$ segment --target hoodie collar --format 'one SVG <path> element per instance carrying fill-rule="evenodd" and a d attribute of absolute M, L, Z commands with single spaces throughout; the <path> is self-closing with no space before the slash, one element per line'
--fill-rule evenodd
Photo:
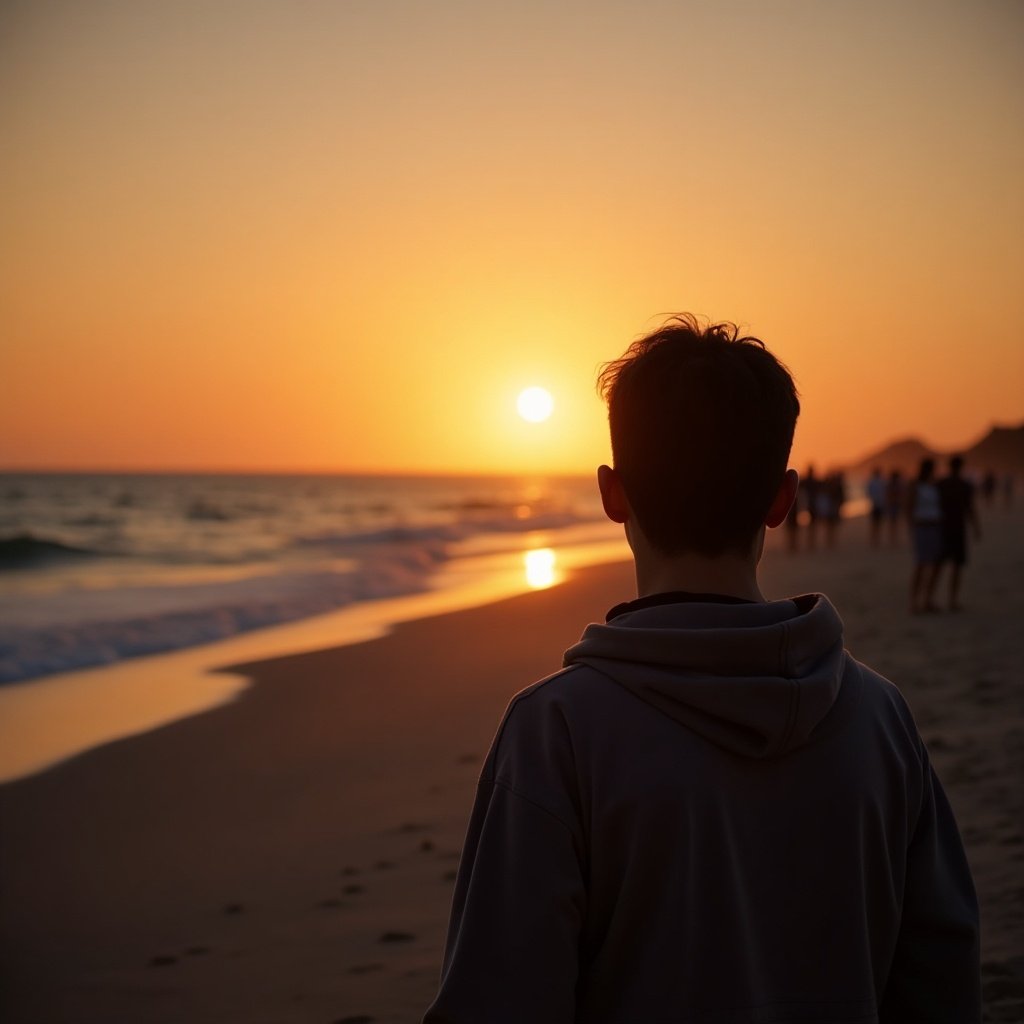
<path fill-rule="evenodd" d="M 605 621 L 608 622 L 619 615 L 661 605 L 691 602 L 708 603 L 741 604 L 756 603 L 750 600 L 729 595 L 713 593 L 700 593 L 678 590 L 649 595 L 617 604 L 606 614 Z"/>

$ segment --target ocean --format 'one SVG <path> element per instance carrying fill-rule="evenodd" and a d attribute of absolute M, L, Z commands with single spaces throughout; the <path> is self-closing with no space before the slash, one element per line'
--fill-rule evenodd
<path fill-rule="evenodd" d="M 0 474 L 0 683 L 11 683 L 193 646 L 367 602 L 459 586 L 497 572 L 519 571 L 523 589 L 548 585 L 558 578 L 557 552 L 569 552 L 568 563 L 580 564 L 626 554 L 620 529 L 604 520 L 593 479 L 580 477 L 137 474 L 16 474 Z"/>

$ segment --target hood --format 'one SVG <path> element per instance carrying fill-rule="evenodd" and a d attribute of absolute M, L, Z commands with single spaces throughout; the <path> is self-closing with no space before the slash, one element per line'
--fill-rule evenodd
<path fill-rule="evenodd" d="M 839 695 L 845 663 L 842 623 L 833 605 L 822 595 L 812 594 L 790 600 L 744 604 L 684 602 L 654 606 L 622 613 L 606 624 L 589 624 L 580 641 L 565 653 L 564 665 L 588 665 L 709 741 L 736 754 L 754 758 L 777 756 L 803 745 L 832 708 Z"/>

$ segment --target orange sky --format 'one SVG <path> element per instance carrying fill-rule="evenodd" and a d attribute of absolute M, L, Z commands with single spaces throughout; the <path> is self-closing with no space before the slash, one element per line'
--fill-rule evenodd
<path fill-rule="evenodd" d="M 590 3 L 351 0 L 195 2 L 36 0 L 0 10 L 0 277 L 0 467 L 583 471 L 607 457 L 603 410 L 592 387 L 596 369 L 666 311 L 687 310 L 742 322 L 792 367 L 804 397 L 794 461 L 854 458 L 893 436 L 917 433 L 940 448 L 969 444 L 991 423 L 1024 420 L 1024 8 L 1014 0 L 842 0 Z M 547 424 L 524 424 L 513 409 L 519 389 L 543 384 L 558 403 Z"/>

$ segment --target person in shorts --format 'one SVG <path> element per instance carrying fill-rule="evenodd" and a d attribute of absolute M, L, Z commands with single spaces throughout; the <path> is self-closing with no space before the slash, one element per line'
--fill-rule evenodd
<path fill-rule="evenodd" d="M 918 476 L 911 484 L 908 502 L 909 522 L 914 561 L 910 590 L 910 609 L 912 614 L 939 612 L 934 598 L 940 564 L 943 558 L 944 539 L 942 506 L 939 492 L 934 476 L 935 462 L 931 457 L 921 460 Z"/>

